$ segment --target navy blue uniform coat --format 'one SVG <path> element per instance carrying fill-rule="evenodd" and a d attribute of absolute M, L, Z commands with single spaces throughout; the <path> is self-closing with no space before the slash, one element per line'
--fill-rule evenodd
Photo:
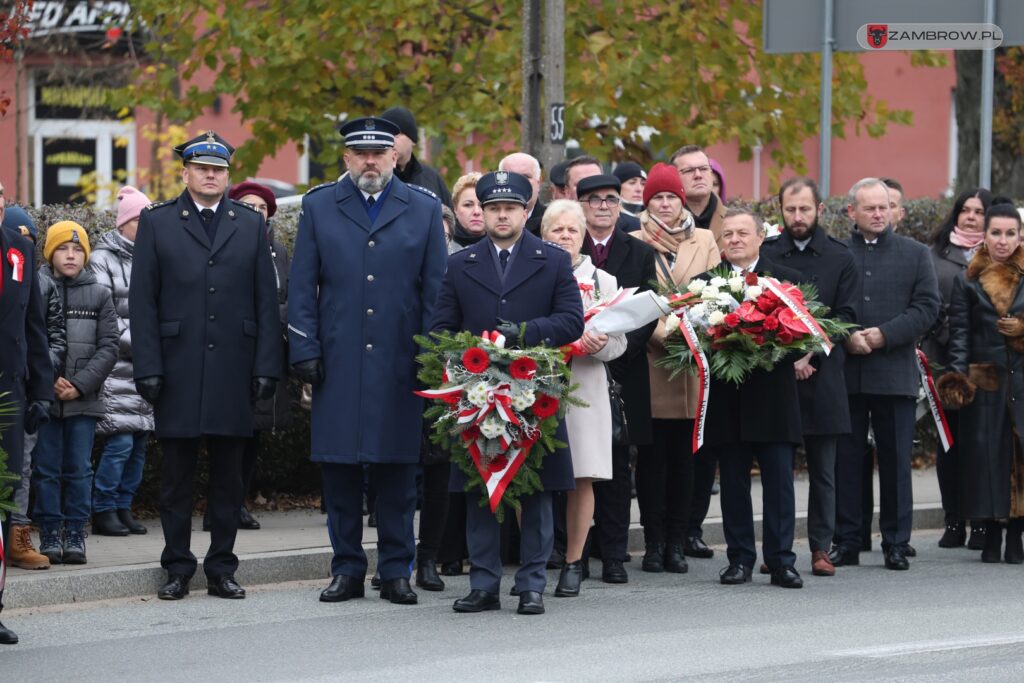
<path fill-rule="evenodd" d="M 376 463 L 413 464 L 419 463 L 424 402 L 412 392 L 418 388 L 416 356 L 420 350 L 412 338 L 427 331 L 447 258 L 439 199 L 394 177 L 375 222 L 371 223 L 359 191 L 348 176 L 340 181 L 316 188 L 304 196 L 292 261 L 288 310 L 290 363 L 320 358 L 327 378 L 313 393 L 311 449 L 312 461 L 340 464 Z"/>
<path fill-rule="evenodd" d="M 526 332 L 521 346 L 545 345 L 557 348 L 579 339 L 584 329 L 582 303 L 568 253 L 525 231 L 515 248 L 518 252 L 510 263 L 503 282 L 493 259 L 494 243 L 486 238 L 450 257 L 431 327 L 435 330 L 458 331 L 466 330 L 476 334 L 495 329 L 499 318 L 518 324 L 526 321 Z M 566 447 L 546 456 L 540 474 L 545 491 L 574 489 L 574 480 L 570 452 Z M 450 490 L 461 492 L 466 481 L 464 474 L 453 466 Z M 564 422 L 559 425 L 558 439 L 568 443 Z"/>
<path fill-rule="evenodd" d="M 204 435 L 247 437 L 252 435 L 251 381 L 254 376 L 280 378 L 282 345 L 274 267 L 262 216 L 246 205 L 224 197 L 213 220 L 218 221 L 212 246 L 186 189 L 177 199 L 142 210 L 134 251 L 133 271 L 129 291 L 130 322 L 135 379 L 163 376 L 163 388 L 154 409 L 157 438 L 197 438 Z"/>

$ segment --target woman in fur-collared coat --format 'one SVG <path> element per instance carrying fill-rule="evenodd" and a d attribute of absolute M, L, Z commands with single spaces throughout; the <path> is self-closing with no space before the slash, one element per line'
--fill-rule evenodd
<path fill-rule="evenodd" d="M 1008 528 L 1005 555 L 1007 563 L 1024 564 L 1024 449 L 1020 440 L 1024 427 L 1024 286 L 1024 250 L 1021 246 L 1021 219 L 1012 205 L 994 205 L 986 212 L 984 242 L 964 274 L 957 278 L 951 298 L 949 348 L 951 371 L 941 377 L 937 388 L 945 405 L 961 409 L 958 434 L 954 437 L 960 444 L 960 488 L 961 518 L 986 520 L 986 541 L 982 556 L 984 562 L 999 562 L 1003 527 Z"/>

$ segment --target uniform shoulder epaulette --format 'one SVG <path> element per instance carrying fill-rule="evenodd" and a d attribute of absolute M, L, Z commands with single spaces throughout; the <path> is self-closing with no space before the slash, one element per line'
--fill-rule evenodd
<path fill-rule="evenodd" d="M 563 247 L 556 243 L 546 240 L 542 240 L 545 245 L 551 247 L 553 247 L 561 251 L 566 251 Z"/>
<path fill-rule="evenodd" d="M 335 185 L 338 181 L 330 181 L 328 182 L 322 183 L 309 189 L 305 193 L 305 195 L 309 195 L 324 188 Z"/>
<path fill-rule="evenodd" d="M 236 207 L 237 206 L 243 207 L 255 213 L 259 213 L 253 206 L 249 204 L 235 199 L 230 199 Z"/>
<path fill-rule="evenodd" d="M 145 207 L 149 210 L 153 210 L 161 208 L 172 205 L 176 203 L 176 198 L 158 202 L 152 203 Z"/>
<path fill-rule="evenodd" d="M 436 199 L 439 199 L 438 195 L 432 191 L 424 187 L 417 185 L 409 183 L 408 186 L 409 187 Z"/>

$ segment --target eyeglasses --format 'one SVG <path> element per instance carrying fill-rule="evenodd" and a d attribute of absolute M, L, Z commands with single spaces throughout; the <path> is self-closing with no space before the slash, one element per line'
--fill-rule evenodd
<path fill-rule="evenodd" d="M 710 173 L 711 169 L 707 164 L 702 166 L 692 167 L 685 167 L 678 170 L 681 175 L 691 175 L 697 172 L 699 172 L 703 175 Z"/>
<path fill-rule="evenodd" d="M 582 204 L 584 201 L 592 208 L 599 208 L 602 204 L 606 204 L 610 207 L 614 207 L 620 205 L 621 198 L 617 196 L 600 197 L 592 195 L 585 200 L 580 200 Z"/>

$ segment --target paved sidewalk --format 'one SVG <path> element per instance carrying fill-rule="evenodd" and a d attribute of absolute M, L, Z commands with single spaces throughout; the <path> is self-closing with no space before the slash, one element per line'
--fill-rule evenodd
<path fill-rule="evenodd" d="M 88 565 L 56 565 L 47 570 L 31 571 L 12 568 L 8 574 L 6 601 L 10 608 L 18 608 L 120 597 L 153 595 L 165 576 L 158 563 L 164 540 L 157 520 L 144 520 L 149 530 L 147 535 L 122 537 L 89 536 L 87 543 L 89 561 Z M 297 580 L 329 578 L 331 551 L 326 528 L 326 516 L 316 510 L 256 513 L 263 529 L 238 532 L 235 550 L 241 560 L 237 578 L 243 586 Z M 914 472 L 915 528 L 939 528 L 943 523 L 937 479 L 934 468 Z M 705 530 L 705 539 L 710 545 L 723 544 L 719 496 L 713 496 Z M 806 476 L 796 479 L 797 536 L 804 537 L 808 489 Z M 208 534 L 201 531 L 201 517 L 193 520 L 192 550 L 201 560 L 209 542 Z M 643 548 L 638 508 L 634 499 L 629 547 L 635 551 Z M 376 529 L 364 528 L 364 543 L 372 566 L 375 561 Z M 752 485 L 755 512 L 760 510 L 761 489 L 759 480 L 755 478 Z M 201 567 L 193 581 L 192 590 L 201 590 L 205 583 Z M 875 478 L 876 502 L 879 484 Z"/>

